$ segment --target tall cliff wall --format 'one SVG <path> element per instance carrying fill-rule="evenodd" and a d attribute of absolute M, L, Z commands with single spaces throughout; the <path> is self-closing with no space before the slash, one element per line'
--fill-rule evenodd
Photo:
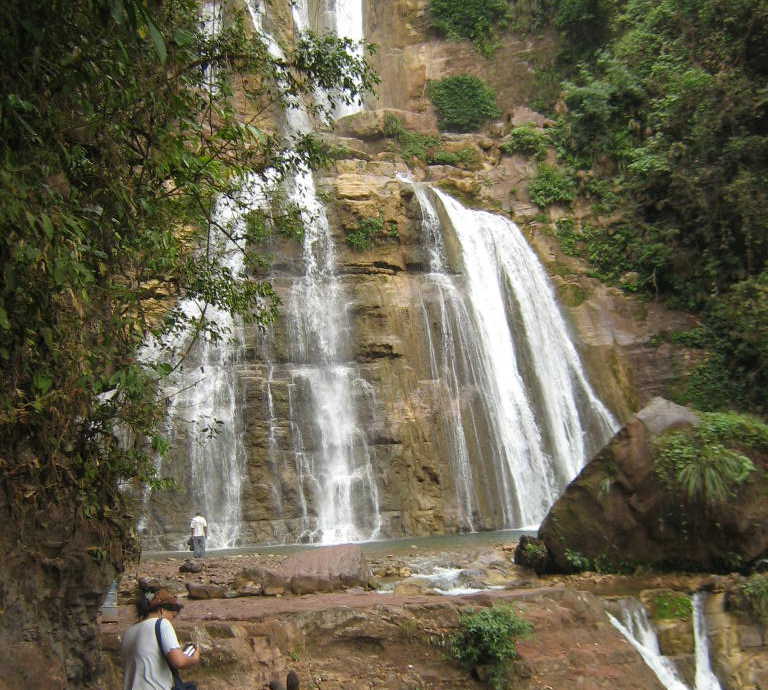
<path fill-rule="evenodd" d="M 653 345 L 653 335 L 689 325 L 688 317 L 668 312 L 659 305 L 631 299 L 587 276 L 587 267 L 561 253 L 547 222 L 567 213 L 589 214 L 587 207 L 538 209 L 529 199 L 526 185 L 537 169 L 533 160 L 503 154 L 499 146 L 510 126 L 530 122 L 546 127 L 547 120 L 527 107 L 534 90 L 533 65 L 554 48 L 553 37 L 503 35 L 500 50 L 488 61 L 467 43 L 441 41 L 429 32 L 425 0 L 395 0 L 385 3 L 365 2 L 366 39 L 379 46 L 372 60 L 383 81 L 365 112 L 345 118 L 323 136 L 340 151 L 334 166 L 315 175 L 336 243 L 338 279 L 343 291 L 351 346 L 346 359 L 356 364 L 361 385 L 353 393 L 378 492 L 382 536 L 455 532 L 464 528 L 461 517 L 442 384 L 429 374 L 428 323 L 434 316 L 420 211 L 411 187 L 398 179 L 398 173 L 448 189 L 472 206 L 510 215 L 529 239 L 550 274 L 597 393 L 622 422 L 675 377 L 686 364 L 686 352 Z M 246 479 L 242 488 L 242 543 L 296 541 L 319 506 L 307 504 L 312 480 L 296 463 L 296 434 L 307 440 L 318 434 L 307 411 L 308 393 L 294 377 L 289 344 L 292 337 L 284 318 L 267 341 L 261 332 L 249 331 L 238 373 L 245 404 Z M 475 162 L 457 167 L 403 160 L 385 125 L 387 113 L 397 116 L 410 130 L 437 135 L 435 115 L 425 93 L 427 80 L 459 73 L 480 75 L 496 89 L 503 118 L 479 134 L 443 135 L 441 146 L 446 150 L 470 149 Z M 183 542 L 194 501 L 191 476 L 181 452 L 164 471 L 179 480 L 178 491 L 155 496 L 149 501 L 144 536 L 145 547 L 174 547 Z M 488 436 L 481 424 L 474 453 L 478 483 L 473 528 L 502 527 L 498 509 L 498 488 L 482 462 L 489 454 L 483 445 Z M 287 240 L 264 248 L 273 260 L 269 276 L 286 305 L 291 286 L 301 273 L 300 248 Z M 367 251 L 353 250 L 345 241 L 346 233 L 364 219 L 380 219 L 391 232 Z M 274 29 L 287 37 L 288 16 L 284 6 L 275 16 Z M 321 29 L 327 18 L 317 2 L 310 13 Z"/>

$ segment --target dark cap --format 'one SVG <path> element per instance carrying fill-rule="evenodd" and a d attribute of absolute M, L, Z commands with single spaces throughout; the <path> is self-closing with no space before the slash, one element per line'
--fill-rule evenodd
<path fill-rule="evenodd" d="M 148 610 L 153 611 L 159 608 L 168 608 L 174 610 L 180 610 L 182 606 L 177 597 L 167 590 L 165 589 L 159 589 L 148 602 Z"/>

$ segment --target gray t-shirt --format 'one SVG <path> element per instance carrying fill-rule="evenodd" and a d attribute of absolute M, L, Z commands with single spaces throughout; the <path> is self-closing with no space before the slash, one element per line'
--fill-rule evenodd
<path fill-rule="evenodd" d="M 156 617 L 151 617 L 134 625 L 123 634 L 121 650 L 125 670 L 124 675 L 124 690 L 169 690 L 173 685 L 173 677 L 165 656 L 160 650 L 155 633 Z M 160 632 L 164 653 L 180 646 L 174 628 L 168 619 L 161 619 Z"/>

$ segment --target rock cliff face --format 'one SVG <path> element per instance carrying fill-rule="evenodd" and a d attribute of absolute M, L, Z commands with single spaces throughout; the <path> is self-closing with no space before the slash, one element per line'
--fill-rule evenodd
<path fill-rule="evenodd" d="M 546 125 L 545 118 L 526 108 L 533 89 L 532 70 L 536 57 L 552 49 L 552 37 L 524 38 L 507 35 L 492 62 L 478 55 L 469 44 L 440 41 L 428 32 L 427 0 L 397 0 L 385 3 L 365 2 L 366 38 L 379 46 L 373 61 L 383 81 L 367 112 L 343 118 L 324 138 L 338 149 L 338 159 L 332 167 L 315 175 L 335 242 L 337 279 L 344 296 L 346 360 L 355 364 L 357 386 L 351 394 L 371 465 L 383 535 L 455 532 L 467 527 L 461 514 L 442 383 L 430 375 L 430 288 L 425 276 L 430 263 L 412 187 L 397 179 L 400 173 L 442 187 L 474 207 L 510 214 L 524 232 L 552 277 L 585 365 L 598 395 L 622 422 L 686 368 L 686 352 L 651 344 L 655 334 L 691 326 L 688 318 L 655 305 L 635 301 L 587 276 L 585 266 L 563 254 L 527 193 L 527 181 L 535 172 L 535 163 L 523 157 L 504 155 L 499 147 L 509 126 L 526 122 Z M 237 370 L 244 403 L 246 471 L 242 492 L 241 543 L 296 541 L 306 534 L 307 518 L 317 514 L 311 485 L 315 480 L 297 460 L 296 438 L 311 439 L 321 433 L 310 417 L 310 392 L 296 375 L 295 334 L 289 321 L 283 319 L 267 342 L 261 332 L 247 332 L 243 358 Z M 427 165 L 415 159 L 403 160 L 386 124 L 394 115 L 409 130 L 438 136 L 434 113 L 425 95 L 426 80 L 458 73 L 479 74 L 496 88 L 504 119 L 479 134 L 441 136 L 442 151 L 471 150 L 471 165 Z M 178 478 L 183 490 L 153 497 L 148 505 L 144 546 L 171 548 L 183 542 L 194 500 L 183 452 L 163 472 Z M 302 275 L 301 247 L 284 240 L 265 248 L 273 260 L 269 276 L 287 306 L 292 286 Z M 504 526 L 498 511 L 498 489 L 489 478 L 485 486 L 478 486 L 473 528 L 482 529 Z M 370 218 L 386 228 L 370 250 L 354 250 L 344 241 L 348 232 Z M 479 424 L 476 457 L 489 455 L 483 445 L 488 434 Z M 492 477 L 487 468 L 476 466 L 475 477 Z M 559 209 L 548 210 L 551 220 L 563 212 Z M 275 23 L 286 23 L 284 7 Z"/>

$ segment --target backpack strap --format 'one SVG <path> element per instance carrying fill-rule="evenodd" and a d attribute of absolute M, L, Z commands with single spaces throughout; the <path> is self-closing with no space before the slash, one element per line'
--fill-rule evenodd
<path fill-rule="evenodd" d="M 178 670 L 173 667 L 168 660 L 162 645 L 160 628 L 163 618 L 158 618 L 154 626 L 156 638 L 163 658 L 166 662 L 172 674 L 174 680 L 174 684 L 173 688 L 180 688 L 184 686 Z"/>

